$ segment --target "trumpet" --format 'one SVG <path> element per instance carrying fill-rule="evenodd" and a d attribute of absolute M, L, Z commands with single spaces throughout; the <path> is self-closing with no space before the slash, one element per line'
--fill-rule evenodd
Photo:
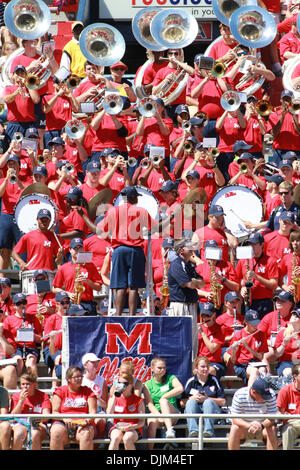
<path fill-rule="evenodd" d="M 20 132 L 15 132 L 13 135 L 13 141 L 18 142 L 22 142 L 23 138 L 23 134 Z"/>
<path fill-rule="evenodd" d="M 220 152 L 218 148 L 217 147 L 213 147 L 209 149 L 209 155 L 214 159 L 216 159 L 220 154 Z"/>
<path fill-rule="evenodd" d="M 190 132 L 191 129 L 191 125 L 189 121 L 185 121 L 181 124 L 183 125 L 181 126 L 184 131 L 189 132 Z"/>
<path fill-rule="evenodd" d="M 156 113 L 156 109 L 155 102 L 152 98 L 148 97 L 141 99 L 138 105 L 138 110 L 142 116 L 148 117 L 152 117 Z"/>
<path fill-rule="evenodd" d="M 227 68 L 227 67 L 224 62 L 220 61 L 216 61 L 214 64 L 212 70 L 211 68 L 211 73 L 214 77 L 219 78 L 223 77 L 225 75 Z"/>
<path fill-rule="evenodd" d="M 37 161 L 39 165 L 44 165 L 49 161 L 51 157 L 46 157 L 42 155 L 40 155 L 37 157 Z"/>
<path fill-rule="evenodd" d="M 71 75 L 66 81 L 67 84 L 69 88 L 71 88 L 73 90 L 77 88 L 81 81 L 80 77 L 77 76 L 73 74 L 71 74 Z"/>
<path fill-rule="evenodd" d="M 193 152 L 194 148 L 194 145 L 189 141 L 188 141 L 183 144 L 183 150 L 188 153 L 189 153 Z"/>
<path fill-rule="evenodd" d="M 127 161 L 128 166 L 130 167 L 134 167 L 137 163 L 137 159 L 133 157 L 129 157 Z"/>
<path fill-rule="evenodd" d="M 246 174 L 248 172 L 249 168 L 247 164 L 245 163 L 241 163 L 239 166 L 239 171 L 244 174 Z"/>
<path fill-rule="evenodd" d="M 74 165 L 72 164 L 66 164 L 68 165 L 64 165 L 66 166 L 64 167 L 67 174 L 71 174 L 74 173 L 75 169 Z"/>
<path fill-rule="evenodd" d="M 289 104 L 288 108 L 291 114 L 298 115 L 300 111 L 300 101 L 298 100 L 294 100 Z"/>
<path fill-rule="evenodd" d="M 103 99 L 101 105 L 105 111 L 107 113 L 111 115 L 115 115 L 120 113 L 122 111 L 123 107 L 123 101 L 119 94 L 115 93 L 110 93 L 104 98 Z"/>
<path fill-rule="evenodd" d="M 17 182 L 17 178 L 16 171 L 13 169 L 10 175 L 9 179 L 9 183 L 14 184 Z"/>
<path fill-rule="evenodd" d="M 158 154 L 155 154 L 151 156 L 150 159 L 154 166 L 155 165 L 159 165 L 159 163 L 163 160 L 162 156 Z"/>
<path fill-rule="evenodd" d="M 152 161 L 148 158 L 145 158 L 141 160 L 140 165 L 142 169 L 146 169 L 150 166 L 151 162 Z"/>
<path fill-rule="evenodd" d="M 81 121 L 77 119 L 73 119 L 69 121 L 68 121 L 65 126 L 65 131 L 69 138 L 77 140 L 78 139 L 82 138 L 85 132 L 85 126 L 82 121 Z"/>

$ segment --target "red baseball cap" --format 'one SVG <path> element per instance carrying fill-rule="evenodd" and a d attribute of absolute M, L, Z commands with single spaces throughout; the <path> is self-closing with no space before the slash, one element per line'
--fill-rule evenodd
<path fill-rule="evenodd" d="M 121 67 L 125 69 L 126 71 L 128 68 L 124 63 L 120 61 L 121 62 L 118 62 L 110 66 L 111 69 L 118 67 Z"/>

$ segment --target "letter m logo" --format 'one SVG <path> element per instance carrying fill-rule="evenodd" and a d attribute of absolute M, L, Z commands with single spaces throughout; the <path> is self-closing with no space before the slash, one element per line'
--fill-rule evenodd
<path fill-rule="evenodd" d="M 117 340 L 123 345 L 128 353 L 138 341 L 138 347 L 137 354 L 141 355 L 144 354 L 150 354 L 152 350 L 150 341 L 150 337 L 152 330 L 152 323 L 140 323 L 136 324 L 128 336 L 127 332 L 124 329 L 122 325 L 117 323 L 106 323 L 105 328 L 106 333 L 107 337 L 106 352 L 108 354 L 119 354 L 119 344 Z"/>

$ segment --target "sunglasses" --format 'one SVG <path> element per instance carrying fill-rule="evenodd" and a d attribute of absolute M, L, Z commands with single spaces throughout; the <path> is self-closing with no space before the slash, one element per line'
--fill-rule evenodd
<path fill-rule="evenodd" d="M 70 301 L 61 301 L 60 304 L 63 305 L 69 305 L 70 303 Z"/>
<path fill-rule="evenodd" d="M 289 192 L 279 192 L 279 195 L 285 195 L 289 194 Z"/>
<path fill-rule="evenodd" d="M 168 52 L 168 55 L 172 55 L 179 56 L 179 52 Z"/>
<path fill-rule="evenodd" d="M 18 303 L 17 301 L 16 306 L 26 305 L 27 303 L 27 301 L 25 300 L 19 302 Z"/>
<path fill-rule="evenodd" d="M 126 69 L 122 67 L 116 67 L 111 70 L 118 71 L 125 71 Z"/>

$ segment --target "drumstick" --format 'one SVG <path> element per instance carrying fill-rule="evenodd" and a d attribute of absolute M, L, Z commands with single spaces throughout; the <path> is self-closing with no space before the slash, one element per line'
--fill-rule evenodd
<path fill-rule="evenodd" d="M 53 233 L 60 248 L 61 250 L 62 248 L 62 246 L 55 232 L 53 230 Z"/>
<path fill-rule="evenodd" d="M 244 224 L 246 222 L 242 219 L 241 218 L 238 214 L 237 215 L 231 207 L 229 210 L 230 211 Z"/>
<path fill-rule="evenodd" d="M 29 267 L 27 266 L 36 258 L 37 254 L 36 254 L 30 259 L 32 260 L 30 260 L 26 263 L 25 267 Z"/>

